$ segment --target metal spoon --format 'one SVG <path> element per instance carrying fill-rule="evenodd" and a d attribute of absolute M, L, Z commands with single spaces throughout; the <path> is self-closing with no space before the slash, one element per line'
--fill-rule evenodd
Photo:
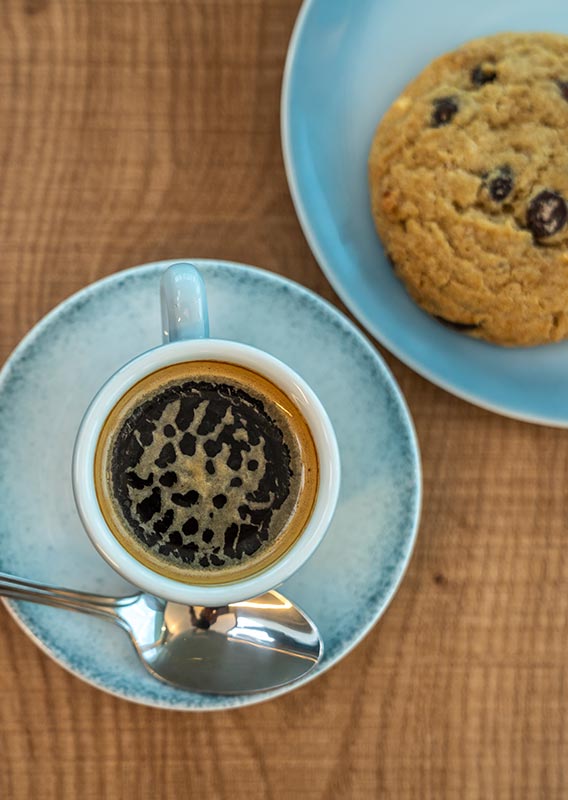
<path fill-rule="evenodd" d="M 0 572 L 0 595 L 91 614 L 116 622 L 128 633 L 144 666 L 154 676 L 175 686 L 197 692 L 232 694 L 258 692 L 285 685 L 297 680 L 315 667 L 323 654 L 323 646 L 316 627 L 310 619 L 279 593 L 272 591 L 254 599 L 219 608 L 188 606 L 166 601 L 142 592 L 120 598 L 108 597 L 44 585 Z"/>

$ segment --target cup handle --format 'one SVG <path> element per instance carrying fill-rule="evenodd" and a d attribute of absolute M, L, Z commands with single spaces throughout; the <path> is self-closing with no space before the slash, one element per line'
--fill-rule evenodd
<path fill-rule="evenodd" d="M 201 339 L 209 337 L 209 319 L 205 283 L 199 271 L 191 263 L 183 262 L 172 265 L 162 274 L 160 290 L 163 343 L 189 339 Z"/>

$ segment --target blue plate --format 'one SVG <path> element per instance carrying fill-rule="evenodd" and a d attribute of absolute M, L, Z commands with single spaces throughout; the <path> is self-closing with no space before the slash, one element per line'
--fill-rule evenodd
<path fill-rule="evenodd" d="M 506 415 L 544 424 L 568 426 L 568 342 L 532 348 L 505 349 L 467 338 L 440 325 L 414 305 L 386 261 L 372 221 L 367 186 L 367 158 L 375 127 L 384 112 L 405 86 L 431 59 L 468 39 L 508 30 L 544 30 L 568 33 L 568 5 L 565 0 L 541 0 L 537 3 L 520 3 L 516 0 L 475 0 L 475 4 L 449 0 L 305 0 L 289 48 L 282 94 L 282 144 L 289 183 L 298 216 L 314 255 L 340 297 L 364 325 L 400 359 L 428 379 L 464 399 Z"/>
<path fill-rule="evenodd" d="M 326 656 L 309 678 L 316 677 L 343 657 L 366 634 L 385 609 L 402 578 L 414 544 L 420 505 L 420 468 L 414 430 L 403 399 L 383 360 L 351 323 L 333 307 L 302 287 L 266 272 L 244 266 L 196 261 L 205 279 L 209 301 L 212 336 L 237 340 L 262 348 L 285 361 L 309 382 L 324 403 L 336 430 L 342 462 L 342 484 L 337 511 L 327 537 L 307 564 L 282 587 L 282 592 L 305 609 L 321 630 Z M 50 313 L 21 343 L 0 374 L 0 570 L 29 578 L 88 591 L 117 595 L 133 591 L 93 549 L 75 510 L 70 477 L 73 444 L 82 415 L 99 386 L 123 363 L 160 342 L 159 279 L 168 261 L 118 273 L 79 292 Z M 24 603 L 8 603 L 13 615 L 34 641 L 63 666 L 101 689 L 139 703 L 183 710 L 211 710 L 242 706 L 285 693 L 291 686 L 252 696 L 199 695 L 175 689 L 152 678 L 141 666 L 126 635 L 110 623 L 71 612 Z"/>

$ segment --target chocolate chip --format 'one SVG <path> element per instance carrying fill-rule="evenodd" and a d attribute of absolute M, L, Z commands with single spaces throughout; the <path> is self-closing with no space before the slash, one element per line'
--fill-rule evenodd
<path fill-rule="evenodd" d="M 557 85 L 559 89 L 564 100 L 568 101 L 568 81 L 561 80 L 557 80 Z"/>
<path fill-rule="evenodd" d="M 169 424 L 166 424 L 163 430 L 164 435 L 171 438 L 171 437 L 175 436 L 175 429 L 173 425 Z"/>
<path fill-rule="evenodd" d="M 513 170 L 508 165 L 504 165 L 491 173 L 489 177 L 488 190 L 491 197 L 494 201 L 499 202 L 503 201 L 512 191 L 514 184 Z"/>
<path fill-rule="evenodd" d="M 207 472 L 212 475 L 213 474 L 215 474 L 215 467 L 213 461 L 209 460 L 207 460 L 205 467 Z"/>
<path fill-rule="evenodd" d="M 213 540 L 214 536 L 214 531 L 208 528 L 203 531 L 202 538 L 205 543 L 209 543 Z"/>
<path fill-rule="evenodd" d="M 214 554 L 211 554 L 210 557 L 211 563 L 215 566 L 222 566 L 224 563 L 224 561 Z"/>
<path fill-rule="evenodd" d="M 242 484 L 242 479 L 238 477 L 234 477 L 236 478 L 231 479 L 230 484 L 231 487 L 240 487 Z"/>
<path fill-rule="evenodd" d="M 562 196 L 556 192 L 549 190 L 543 190 L 530 201 L 527 213 L 527 224 L 533 235 L 537 239 L 545 238 L 553 235 L 559 232 L 564 226 L 568 218 L 568 210 L 566 202 Z"/>
<path fill-rule="evenodd" d="M 485 67 L 481 64 L 479 64 L 471 71 L 471 80 L 474 85 L 478 87 L 483 86 L 484 84 L 493 82 L 497 77 L 497 72 L 493 69 L 489 67 Z"/>
<path fill-rule="evenodd" d="M 489 186 L 489 191 L 493 200 L 500 202 L 504 200 L 510 193 L 513 187 L 513 180 L 512 176 L 500 176 L 492 181 Z"/>
<path fill-rule="evenodd" d="M 458 111 L 458 105 L 456 101 L 453 97 L 444 97 L 433 100 L 434 107 L 431 118 L 431 126 L 436 128 L 448 124 L 453 118 Z"/>
<path fill-rule="evenodd" d="M 252 459 L 248 461 L 247 466 L 248 470 L 251 471 L 255 471 L 257 470 L 259 465 L 257 460 L 256 459 Z"/>

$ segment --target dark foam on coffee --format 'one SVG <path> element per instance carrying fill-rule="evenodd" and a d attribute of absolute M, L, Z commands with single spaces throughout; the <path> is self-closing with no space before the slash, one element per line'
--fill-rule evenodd
<path fill-rule="evenodd" d="M 298 419 L 306 425 L 296 408 L 296 420 L 280 402 L 284 396 L 275 386 L 259 376 L 236 367 L 206 362 L 208 368 L 192 366 L 192 374 L 162 383 L 150 380 L 147 391 L 143 385 L 117 414 L 106 450 L 106 497 L 123 542 L 125 534 L 138 557 L 142 552 L 166 575 L 169 567 L 194 574 L 231 573 L 270 554 L 282 536 L 295 537 L 299 530 L 288 530 L 298 511 L 298 504 L 315 475 L 306 475 L 305 432 L 298 430 Z M 310 508 L 301 508 L 300 518 L 309 516 L 314 497 L 310 497 Z M 308 458 L 307 469 L 313 471 Z"/>

